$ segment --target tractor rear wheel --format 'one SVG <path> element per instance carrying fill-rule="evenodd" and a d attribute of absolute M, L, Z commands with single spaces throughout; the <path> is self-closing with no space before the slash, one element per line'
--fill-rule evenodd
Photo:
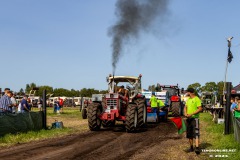
<path fill-rule="evenodd" d="M 115 121 L 116 120 L 112 121 L 103 120 L 102 122 L 102 126 L 106 128 L 109 127 L 114 127 L 115 125 Z"/>
<path fill-rule="evenodd" d="M 137 105 L 135 104 L 129 104 L 127 108 L 126 117 L 126 123 L 125 121 L 126 131 L 129 132 L 134 132 L 136 130 L 138 121 L 138 116 Z"/>
<path fill-rule="evenodd" d="M 172 116 L 175 117 L 179 117 L 180 115 L 180 109 L 181 105 L 180 107 L 180 102 L 172 102 Z"/>
<path fill-rule="evenodd" d="M 82 111 L 82 119 L 87 119 L 87 109 L 85 107 Z"/>
<path fill-rule="evenodd" d="M 88 125 L 90 130 L 92 131 L 96 131 L 100 130 L 101 125 L 102 121 L 99 117 L 99 116 L 101 113 L 101 104 L 97 103 L 93 103 L 95 102 L 91 103 L 88 107 L 88 116 L 87 114 L 88 120 Z"/>
<path fill-rule="evenodd" d="M 146 107 L 145 102 L 142 98 L 141 100 L 138 100 L 138 105 L 137 103 L 138 107 L 138 127 L 145 127 L 147 123 L 146 124 L 147 120 L 147 111 Z"/>

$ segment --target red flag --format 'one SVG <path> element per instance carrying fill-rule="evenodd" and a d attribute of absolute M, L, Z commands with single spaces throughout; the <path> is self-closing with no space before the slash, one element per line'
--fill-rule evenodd
<path fill-rule="evenodd" d="M 169 119 L 175 124 L 178 129 L 178 130 L 182 128 L 182 121 L 181 117 L 176 117 Z"/>
<path fill-rule="evenodd" d="M 181 134 L 185 132 L 186 130 L 186 125 L 183 118 L 179 117 L 174 117 L 176 118 L 172 118 L 170 119 L 178 129 L 178 134 Z"/>

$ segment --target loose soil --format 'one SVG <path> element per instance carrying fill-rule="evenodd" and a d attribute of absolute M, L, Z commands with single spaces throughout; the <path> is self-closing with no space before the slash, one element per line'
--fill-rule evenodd
<path fill-rule="evenodd" d="M 158 124 L 149 124 L 147 128 L 140 130 L 136 133 L 126 133 L 121 125 L 114 131 L 111 129 L 103 129 L 96 132 L 88 131 L 84 133 L 69 135 L 60 138 L 50 139 L 34 142 L 24 144 L 20 144 L 6 148 L 1 148 L 0 153 L 0 159 L 32 159 L 36 160 L 49 159 L 58 159 L 95 160 L 104 159 L 108 160 L 125 159 L 137 160 L 146 159 L 182 159 L 186 160 L 201 159 L 208 159 L 207 155 L 201 154 L 197 156 L 195 153 L 186 153 L 185 151 L 188 147 L 188 142 L 184 135 L 178 135 L 176 127 L 169 121 L 167 122 L 162 122 Z"/>

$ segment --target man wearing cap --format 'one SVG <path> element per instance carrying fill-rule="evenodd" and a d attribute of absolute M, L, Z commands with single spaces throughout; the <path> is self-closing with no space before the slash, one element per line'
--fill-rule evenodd
<path fill-rule="evenodd" d="M 1 97 L 0 102 L 0 113 L 3 114 L 7 113 L 11 113 L 12 107 L 12 103 L 10 97 L 11 99 L 11 94 L 13 93 L 11 93 L 9 88 L 5 88 L 4 92 L 6 93 Z"/>
<path fill-rule="evenodd" d="M 202 110 L 201 101 L 195 94 L 195 90 L 192 88 L 188 88 L 187 90 L 187 94 L 190 96 L 186 103 L 186 105 L 184 109 L 184 114 L 187 118 L 187 138 L 189 139 L 190 147 L 189 152 L 193 152 L 194 151 L 193 146 L 193 140 L 195 137 L 196 143 L 196 148 L 195 150 L 196 154 L 200 154 L 199 143 L 199 138 L 200 134 L 199 129 L 199 112 L 203 111 Z"/>

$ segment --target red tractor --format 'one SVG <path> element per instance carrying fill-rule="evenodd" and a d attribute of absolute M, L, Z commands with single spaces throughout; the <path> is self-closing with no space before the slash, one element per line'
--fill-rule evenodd
<path fill-rule="evenodd" d="M 184 89 L 182 87 L 181 92 L 178 85 L 163 85 L 157 84 L 157 90 L 160 91 L 164 91 L 166 92 L 165 101 L 164 101 L 167 106 L 169 106 L 169 111 L 172 112 L 172 116 L 175 117 L 177 117 L 183 115 L 183 106 L 184 108 L 182 101 L 181 102 L 181 97 L 180 93 L 183 92 Z"/>
<path fill-rule="evenodd" d="M 101 126 L 106 127 L 113 127 L 116 121 L 121 121 L 125 124 L 126 132 L 132 132 L 136 131 L 139 127 L 143 127 L 146 123 L 147 114 L 145 102 L 145 97 L 141 93 L 141 74 L 139 77 L 123 76 L 111 76 L 110 74 L 107 78 L 108 85 L 108 89 L 109 93 L 99 96 L 95 94 L 92 98 L 92 103 L 88 107 L 88 120 L 89 130 L 96 131 L 100 130 Z M 125 95 L 118 91 L 121 89 L 124 90 Z M 127 85 L 125 90 L 124 86 L 125 83 Z"/>

